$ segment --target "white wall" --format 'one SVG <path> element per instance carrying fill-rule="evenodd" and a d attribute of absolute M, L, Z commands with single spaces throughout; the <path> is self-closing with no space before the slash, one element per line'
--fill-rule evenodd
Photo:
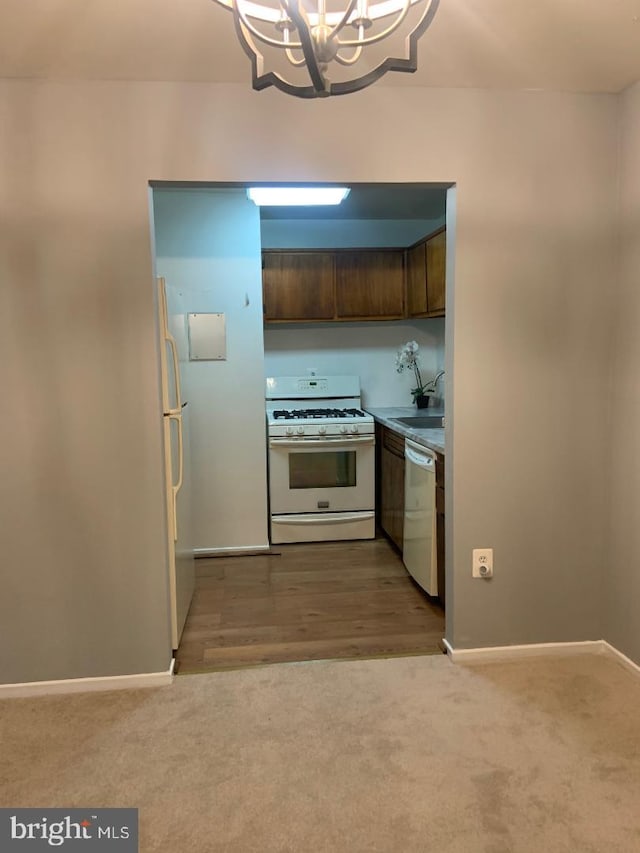
<path fill-rule="evenodd" d="M 267 375 L 296 375 L 314 367 L 319 373 L 340 375 L 353 374 L 360 377 L 363 406 L 379 407 L 412 405 L 411 388 L 415 387 L 414 374 L 398 374 L 395 367 L 395 359 L 398 349 L 409 340 L 416 340 L 420 346 L 420 369 L 424 382 L 434 376 L 437 371 L 444 368 L 444 318 L 428 320 L 333 324 L 287 325 L 267 327 L 265 331 L 265 370 Z M 438 398 L 443 397 L 443 387 L 439 382 Z"/>
<path fill-rule="evenodd" d="M 1 384 L 12 415 L 0 419 L 1 476 L 0 515 L 4 585 L 0 606 L 0 680 L 10 681 L 150 671 L 166 668 L 169 650 L 160 412 L 147 184 L 149 180 L 203 181 L 456 182 L 457 192 L 456 275 L 449 288 L 447 357 L 455 367 L 448 374 L 448 520 L 453 538 L 448 554 L 448 636 L 455 646 L 592 639 L 602 636 L 600 584 L 605 553 L 602 520 L 608 510 L 601 479 L 585 461 L 603 457 L 611 439 L 599 417 L 585 417 L 595 389 L 606 387 L 610 297 L 605 286 L 615 277 L 613 238 L 617 168 L 617 98 L 542 92 L 483 92 L 376 86 L 347 97 L 307 103 L 275 92 L 252 93 L 246 85 L 13 81 L 0 82 L 0 250 Z M 495 575 L 490 584 L 471 579 L 470 553 L 477 546 L 495 548 Z"/>
<path fill-rule="evenodd" d="M 181 290 L 181 302 L 185 313 L 221 313 L 225 314 L 227 351 L 225 361 L 188 361 L 183 364 L 184 393 L 189 405 L 192 471 L 192 523 L 194 547 L 200 551 L 268 547 L 262 319 L 261 259 L 258 210 L 242 190 L 154 190 L 153 194 L 158 273 Z"/>
<path fill-rule="evenodd" d="M 640 336 L 640 177 L 640 83 L 622 94 L 621 101 L 619 161 L 620 165 L 619 266 L 614 266 L 606 283 L 606 307 L 614 316 L 614 347 L 610 373 L 602 391 L 604 405 L 609 416 L 609 441 L 607 463 L 611 473 L 611 504 L 607 558 L 604 564 L 602 593 L 606 609 L 605 637 L 613 644 L 635 660 L 640 661 L 640 484 Z M 615 282 L 619 271 L 620 277 L 619 288 Z"/>
<path fill-rule="evenodd" d="M 429 220 L 342 220 L 338 219 L 306 220 L 261 220 L 261 236 L 263 248 L 297 248 L 404 247 L 409 246 L 435 231 L 445 224 L 444 212 L 441 218 Z"/>

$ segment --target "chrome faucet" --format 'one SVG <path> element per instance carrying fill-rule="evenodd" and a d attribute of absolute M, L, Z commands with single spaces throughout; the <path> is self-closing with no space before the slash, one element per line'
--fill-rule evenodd
<path fill-rule="evenodd" d="M 435 376 L 427 385 L 435 392 L 437 383 L 443 375 L 444 377 L 445 371 L 441 369 Z"/>

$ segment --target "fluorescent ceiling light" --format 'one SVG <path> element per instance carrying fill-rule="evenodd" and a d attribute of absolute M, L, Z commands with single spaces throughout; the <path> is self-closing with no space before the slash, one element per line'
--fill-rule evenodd
<path fill-rule="evenodd" d="M 252 187 L 247 189 L 247 196 L 258 206 L 293 206 L 338 205 L 345 199 L 350 192 L 350 188 L 342 187 L 277 187 Z"/>

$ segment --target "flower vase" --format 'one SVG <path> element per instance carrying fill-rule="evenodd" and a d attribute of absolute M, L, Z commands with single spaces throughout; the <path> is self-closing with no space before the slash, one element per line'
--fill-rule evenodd
<path fill-rule="evenodd" d="M 416 405 L 418 409 L 423 409 L 428 407 L 429 403 L 429 399 L 430 399 L 428 395 L 417 395 L 415 398 Z"/>

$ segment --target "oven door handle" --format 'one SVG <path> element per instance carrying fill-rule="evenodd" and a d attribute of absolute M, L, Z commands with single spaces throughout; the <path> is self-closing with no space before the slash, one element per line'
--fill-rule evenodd
<path fill-rule="evenodd" d="M 371 435 L 351 438 L 339 438 L 307 439 L 303 438 L 297 439 L 291 439 L 271 438 L 269 444 L 272 447 L 281 448 L 324 447 L 351 446 L 355 444 L 362 444 L 373 445 L 375 442 L 375 436 Z"/>
<path fill-rule="evenodd" d="M 272 516 L 271 519 L 272 524 L 307 525 L 325 525 L 346 523 L 369 520 L 375 516 L 374 511 L 358 511 L 352 513 L 346 512 L 325 514 L 295 515 Z"/>

